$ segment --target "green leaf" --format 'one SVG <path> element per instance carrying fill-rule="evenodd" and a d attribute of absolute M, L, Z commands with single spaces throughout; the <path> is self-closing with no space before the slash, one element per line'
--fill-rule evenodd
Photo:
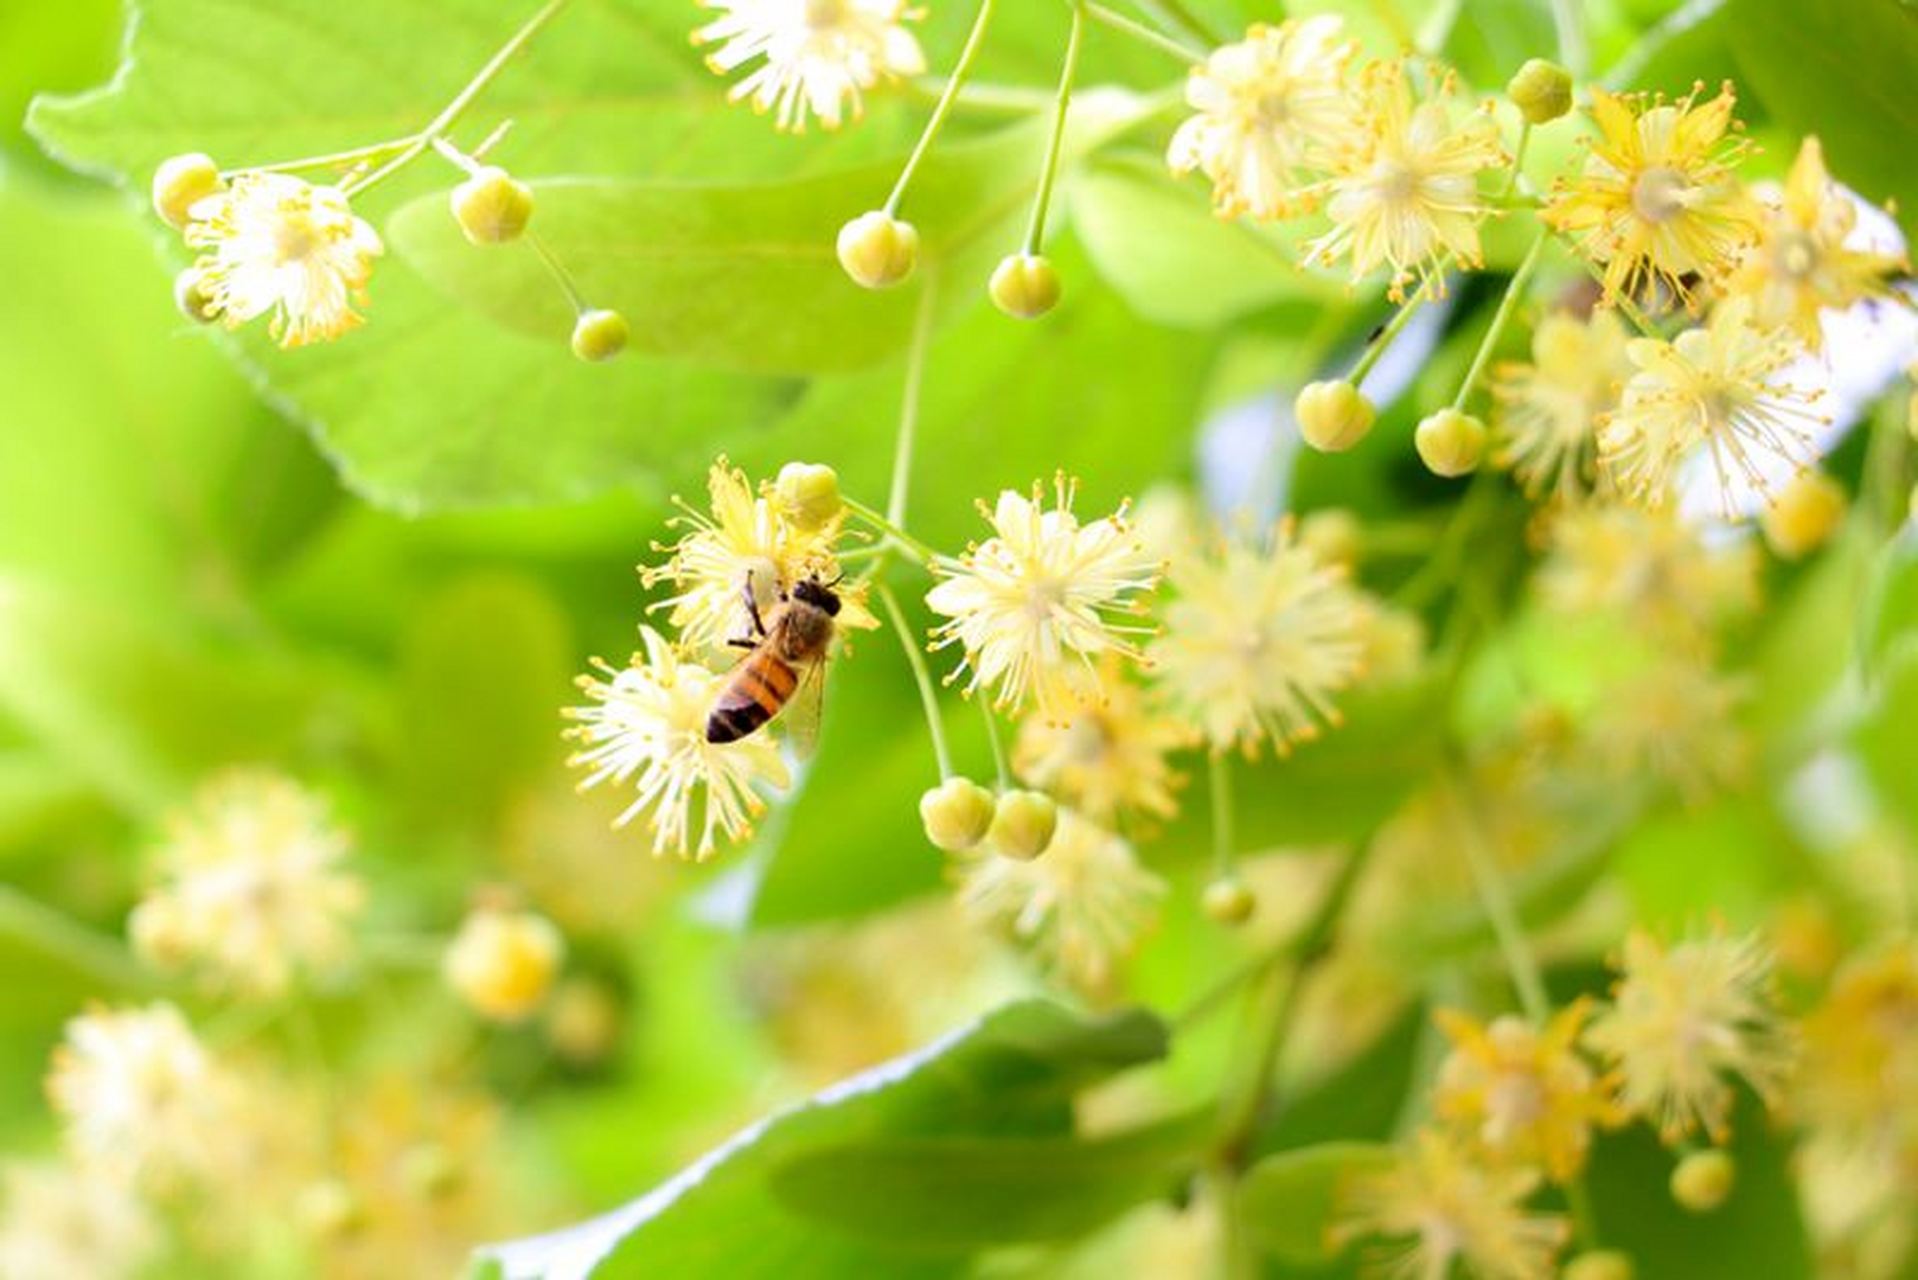
<path fill-rule="evenodd" d="M 1069 190 L 1072 222 L 1097 270 L 1141 317 L 1178 328 L 1212 328 L 1275 303 L 1306 298 L 1331 305 L 1345 295 L 1341 284 L 1298 267 L 1297 245 L 1245 219 L 1220 220 L 1207 206 L 1202 186 L 1170 181 L 1162 162 L 1130 159 L 1101 162 L 1079 177 Z"/>
<path fill-rule="evenodd" d="M 1389 1147 L 1365 1142 L 1330 1142 L 1288 1151 L 1261 1160 L 1248 1171 L 1239 1185 L 1236 1212 L 1249 1239 L 1282 1262 L 1303 1266 L 1322 1264 L 1333 1254 L 1329 1235 L 1339 1207 L 1338 1201 L 1352 1178 L 1374 1173 L 1390 1166 L 1395 1156 Z"/>
<path fill-rule="evenodd" d="M 871 1070 L 753 1125 L 638 1201 L 568 1230 L 481 1250 L 501 1263 L 509 1280 L 575 1280 L 580 1277 L 691 1274 L 736 1277 L 927 1277 L 955 1275 L 964 1267 L 963 1252 L 905 1252 L 827 1230 L 792 1208 L 771 1186 L 776 1172 L 821 1152 L 908 1139 L 959 1142 L 1063 1137 L 1071 1131 L 1070 1094 L 1117 1071 L 1164 1056 L 1168 1042 L 1163 1024 L 1141 1010 L 1089 1021 L 1040 1000 L 1006 1006 L 926 1048 Z"/>
<path fill-rule="evenodd" d="M 875 1244 L 912 1252 L 968 1252 L 992 1245 L 1068 1239 L 1090 1231 L 1136 1205 L 1172 1193 L 1201 1156 L 1214 1119 L 1208 1110 L 1169 1124 L 1098 1139 L 892 1139 L 833 1147 L 798 1157 L 774 1170 L 770 1185 L 783 1204 L 817 1222 Z"/>
<path fill-rule="evenodd" d="M 288 353 L 275 349 L 259 325 L 234 335 L 210 335 L 278 407 L 313 431 L 353 488 L 399 510 L 573 499 L 615 485 L 647 485 L 660 469 L 683 470 L 722 432 L 776 412 L 795 391 L 783 380 L 744 379 L 637 356 L 590 368 L 570 356 L 563 333 L 536 342 L 456 305 L 391 252 L 374 273 L 367 328 L 323 347 Z M 121 73 L 106 87 L 66 98 L 38 98 L 29 117 L 33 136 L 67 164 L 111 177 L 138 195 L 161 158 L 200 149 L 229 165 L 265 163 L 352 147 L 421 128 L 495 51 L 531 7 L 484 0 L 428 0 L 406 5 L 350 0 L 319 7 L 288 0 L 234 6 L 221 0 L 148 0 L 138 3 Z M 700 15 L 674 6 L 572 5 L 489 90 L 458 133 L 469 146 L 509 116 L 517 125 L 496 157 L 523 175 L 644 172 L 652 179 L 770 179 L 892 151 L 902 145 L 901 114 L 880 103 L 862 129 L 802 140 L 780 136 L 751 112 L 726 105 L 723 83 L 703 68 L 685 36 Z M 407 197 L 451 186 L 457 175 L 430 156 L 361 202 L 375 224 Z M 164 305 L 166 277 L 123 272 L 121 289 L 144 289 Z"/>
<path fill-rule="evenodd" d="M 1891 0 L 1833 0 L 1813 6 L 1791 0 L 1728 0 L 1727 34 L 1746 81 L 1780 123 L 1797 132 L 1820 136 L 1835 176 L 1875 202 L 1894 200 L 1907 237 L 1918 233 L 1918 173 L 1909 162 L 1909 140 L 1918 134 L 1918 96 L 1909 91 L 1913 67 L 1918 67 L 1918 8 Z"/>
<path fill-rule="evenodd" d="M 943 314 L 979 301 L 978 283 L 1017 242 L 1046 145 L 1047 121 L 1033 120 L 988 137 L 939 149 L 919 170 L 903 213 L 921 233 L 919 273 L 908 286 L 874 293 L 855 285 L 838 265 L 834 239 L 849 216 L 881 206 L 898 172 L 898 160 L 787 182 L 717 185 L 646 181 L 562 180 L 538 184 L 537 231 L 596 304 L 616 307 L 628 318 L 637 350 L 741 372 L 781 374 L 855 369 L 895 355 L 906 347 L 923 291 L 945 281 L 937 296 Z M 475 252 L 448 216 L 442 196 L 424 196 L 397 212 L 388 229 L 393 244 L 430 283 L 508 329 L 558 343 L 570 330 L 573 312 L 536 256 L 529 252 Z M 1133 96 L 1108 89 L 1076 98 L 1066 141 L 1066 161 L 1141 116 L 1142 103 Z"/>

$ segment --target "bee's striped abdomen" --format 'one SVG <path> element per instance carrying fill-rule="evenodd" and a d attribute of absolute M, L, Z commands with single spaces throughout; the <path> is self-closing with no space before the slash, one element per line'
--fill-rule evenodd
<path fill-rule="evenodd" d="M 755 652 L 739 666 L 710 713 L 706 731 L 707 741 L 714 743 L 726 743 L 738 740 L 754 732 L 773 718 L 791 697 L 798 682 L 798 673 L 782 659 L 762 649 Z"/>

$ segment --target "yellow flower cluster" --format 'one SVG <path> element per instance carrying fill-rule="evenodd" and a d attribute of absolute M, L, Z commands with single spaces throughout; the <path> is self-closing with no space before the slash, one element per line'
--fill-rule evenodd
<path fill-rule="evenodd" d="M 1358 45 L 1343 36 L 1340 18 L 1322 15 L 1249 30 L 1242 41 L 1221 46 L 1190 74 L 1186 97 L 1194 113 L 1175 134 L 1166 159 L 1175 173 L 1201 171 L 1212 181 L 1214 206 L 1223 217 L 1243 214 L 1262 219 L 1293 218 L 1322 209 L 1331 226 L 1306 248 L 1307 260 L 1321 264 L 1349 261 L 1354 282 L 1385 267 L 1391 297 L 1402 298 L 1409 283 L 1442 292 L 1442 272 L 1449 263 L 1476 265 L 1482 257 L 1478 228 L 1493 206 L 1480 190 L 1480 177 L 1509 163 L 1489 116 L 1455 108 L 1451 83 L 1442 73 L 1428 76 L 1429 89 L 1414 88 L 1415 71 L 1400 60 L 1370 63 L 1352 71 Z"/>
<path fill-rule="evenodd" d="M 788 787 L 790 775 L 773 732 L 716 733 L 715 710 L 735 678 L 717 664 L 729 646 L 752 648 L 786 633 L 783 618 L 795 591 L 814 588 L 830 596 L 838 610 L 827 629 L 878 625 L 865 605 L 864 583 L 842 584 L 837 550 L 846 533 L 835 480 L 799 463 L 788 467 L 778 483 L 757 487 L 722 457 L 709 470 L 707 510 L 681 503 L 683 531 L 661 564 L 640 570 L 647 586 L 668 585 L 674 593 L 655 605 L 679 631 L 676 641 L 647 625 L 641 628 L 642 648 L 620 669 L 604 664 L 578 683 L 589 701 L 567 713 L 578 724 L 569 732 L 579 746 L 570 763 L 587 771 L 581 789 L 608 783 L 631 787 L 634 795 L 616 825 L 642 820 L 655 853 L 709 858 L 723 840 L 741 842 L 766 804 L 762 792 Z M 784 695 L 809 709 L 818 689 L 797 689 L 800 680 L 819 681 L 831 647 L 822 652 L 778 658 Z M 768 684 L 752 685 L 758 703 L 773 696 Z"/>

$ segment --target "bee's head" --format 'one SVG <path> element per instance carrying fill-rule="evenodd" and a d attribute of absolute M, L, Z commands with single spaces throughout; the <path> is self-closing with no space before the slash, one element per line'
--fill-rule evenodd
<path fill-rule="evenodd" d="M 830 616 L 836 616 L 841 606 L 840 598 L 833 588 L 834 584 L 823 583 L 816 577 L 810 577 L 800 581 L 793 587 L 792 594 L 795 599 L 820 609 Z"/>

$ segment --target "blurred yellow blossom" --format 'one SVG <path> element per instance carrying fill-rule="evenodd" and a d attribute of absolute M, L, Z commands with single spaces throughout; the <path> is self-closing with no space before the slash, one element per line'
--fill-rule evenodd
<path fill-rule="evenodd" d="M 1452 1046 L 1441 1065 L 1434 1089 L 1435 1114 L 1491 1162 L 1503 1166 L 1541 1165 L 1555 1181 L 1564 1182 L 1579 1174 L 1589 1152 L 1593 1127 L 1615 1119 L 1595 1074 L 1575 1048 L 1590 1006 L 1580 1000 L 1559 1011 L 1542 1030 L 1515 1015 L 1503 1015 L 1486 1024 L 1455 1010 L 1440 1010 L 1434 1017 Z"/>
<path fill-rule="evenodd" d="M 694 31 L 694 43 L 720 45 L 706 60 L 716 74 L 727 75 L 757 60 L 760 64 L 731 88 L 729 96 L 733 101 L 750 100 L 756 111 L 772 113 L 778 129 L 802 133 L 810 116 L 830 130 L 862 115 L 864 93 L 885 80 L 917 75 L 925 70 L 924 56 L 913 34 L 902 24 L 921 15 L 907 0 L 699 0 L 721 15 Z"/>
<path fill-rule="evenodd" d="M 1627 333 L 1613 312 L 1599 309 L 1583 320 L 1560 310 L 1541 318 L 1533 335 L 1531 362 L 1505 362 L 1495 367 L 1491 388 L 1496 407 L 1491 419 L 1497 465 L 1510 469 L 1529 496 L 1563 502 L 1589 495 L 1596 483 L 1596 438 L 1599 418 L 1614 407 L 1630 368 L 1625 356 Z"/>
<path fill-rule="evenodd" d="M 340 867 L 348 851 L 347 837 L 333 823 L 323 800 L 291 780 L 265 770 L 234 770 L 203 784 L 189 807 L 174 816 L 159 856 L 161 880 L 132 913 L 128 929 L 141 954 L 164 969 L 192 963 L 228 989 L 267 995 L 282 993 L 298 977 L 326 977 L 353 957 L 352 926 L 365 905 L 365 885 Z"/>

